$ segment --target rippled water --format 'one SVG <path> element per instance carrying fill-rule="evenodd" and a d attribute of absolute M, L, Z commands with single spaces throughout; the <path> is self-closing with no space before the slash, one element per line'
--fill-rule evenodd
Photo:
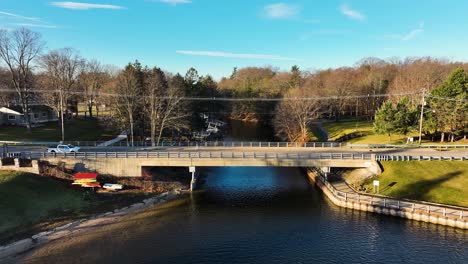
<path fill-rule="evenodd" d="M 335 207 L 316 188 L 311 187 L 299 169 L 257 168 L 209 168 L 202 173 L 207 176 L 201 184 L 200 190 L 192 196 L 129 218 L 113 225 L 103 227 L 97 231 L 84 230 L 80 235 L 58 242 L 52 243 L 32 252 L 21 261 L 27 263 L 468 263 L 468 232 L 451 228 Z"/>

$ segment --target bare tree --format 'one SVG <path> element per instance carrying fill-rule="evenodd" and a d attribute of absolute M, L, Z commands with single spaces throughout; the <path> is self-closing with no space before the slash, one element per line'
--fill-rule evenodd
<path fill-rule="evenodd" d="M 127 65 L 125 69 L 117 75 L 116 92 L 119 95 L 116 99 L 114 106 L 117 116 L 119 122 L 122 126 L 130 129 L 130 145 L 134 147 L 135 133 L 135 125 L 136 115 L 141 104 L 140 102 L 142 94 L 142 71 L 141 66 L 137 61 L 136 63 Z"/>
<path fill-rule="evenodd" d="M 23 28 L 10 32 L 4 30 L 0 30 L 0 57 L 6 66 L 10 74 L 11 82 L 17 94 L 23 111 L 27 129 L 30 134 L 31 130 L 31 122 L 29 112 L 29 100 L 33 87 L 33 63 L 42 50 L 44 45 L 39 34 Z"/>
<path fill-rule="evenodd" d="M 104 72 L 103 68 L 99 62 L 95 60 L 93 60 L 86 63 L 84 69 L 79 76 L 79 82 L 84 92 L 84 100 L 88 109 L 89 114 L 92 119 L 93 115 L 93 107 L 96 106 L 96 100 L 102 88 L 106 81 L 107 77 L 107 73 Z"/>
<path fill-rule="evenodd" d="M 152 146 L 159 145 L 164 130 L 169 129 L 180 130 L 187 127 L 184 120 L 188 115 L 184 108 L 186 108 L 182 101 L 184 86 L 179 86 L 175 83 L 171 83 L 169 84 L 163 71 L 157 67 L 148 72 L 145 84 L 148 96 L 146 100 L 146 110 L 150 120 L 150 129 Z M 156 139 L 156 133 L 158 131 L 157 141 Z"/>
<path fill-rule="evenodd" d="M 278 136 L 284 140 L 287 140 L 293 142 L 307 142 L 310 137 L 310 128 L 312 121 L 317 119 L 320 106 L 319 100 L 303 100 L 303 98 L 313 96 L 311 92 L 300 88 L 290 89 L 286 95 L 289 98 L 296 98 L 293 100 L 286 100 L 281 102 L 276 109 L 276 114 L 273 122 L 276 134 Z"/>
<path fill-rule="evenodd" d="M 50 90 L 49 92 L 43 94 L 46 103 L 57 111 L 60 116 L 62 135 L 62 141 L 65 140 L 64 113 L 67 109 L 68 101 L 76 88 L 78 77 L 82 69 L 83 63 L 83 59 L 78 55 L 76 51 L 70 48 L 63 48 L 65 49 L 54 50 L 41 57 L 41 64 L 44 70 L 41 80 L 44 88 Z"/>
<path fill-rule="evenodd" d="M 13 101 L 15 92 L 11 85 L 11 80 L 10 75 L 8 71 L 2 68 L 0 68 L 0 91 L 1 89 L 0 96 L 0 105 L 7 105 L 11 102 Z"/>

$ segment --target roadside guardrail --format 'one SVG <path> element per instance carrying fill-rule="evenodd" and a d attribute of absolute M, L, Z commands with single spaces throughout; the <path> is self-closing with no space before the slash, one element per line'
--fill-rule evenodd
<path fill-rule="evenodd" d="M 468 145 L 438 144 L 433 144 L 429 145 L 425 144 L 420 145 L 416 144 L 347 144 L 346 146 L 350 148 L 361 148 L 370 149 L 375 148 L 380 149 L 378 148 L 384 149 L 405 148 L 418 148 L 437 149 L 467 149 Z"/>
<path fill-rule="evenodd" d="M 372 154 L 362 153 L 289 153 L 267 152 L 222 152 L 200 151 L 196 151 L 192 152 L 89 152 L 67 153 L 33 152 L 21 152 L 21 158 L 37 159 L 46 158 L 66 158 L 87 159 L 110 158 L 146 158 L 167 159 L 171 158 L 204 159 L 275 159 L 314 160 L 324 159 L 339 160 L 372 160 Z"/>
<path fill-rule="evenodd" d="M 206 141 L 202 142 L 198 141 L 164 141 L 155 147 L 240 147 L 247 148 L 251 147 L 274 148 L 274 147 L 283 148 L 340 148 L 344 146 L 344 144 L 339 142 L 308 142 L 304 143 L 292 142 L 266 142 L 254 141 L 250 142 L 236 141 Z M 31 141 L 0 141 L 0 144 L 17 145 L 28 145 L 45 146 L 63 144 L 70 144 L 82 147 L 98 147 L 105 143 L 104 141 L 66 141 L 62 143 L 61 142 Z M 135 142 L 133 147 L 151 147 L 151 142 Z M 126 141 L 121 141 L 108 146 L 111 147 L 129 147 Z"/>

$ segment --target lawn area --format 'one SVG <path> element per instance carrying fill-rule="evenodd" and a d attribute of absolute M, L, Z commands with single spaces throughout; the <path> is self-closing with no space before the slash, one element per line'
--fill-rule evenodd
<path fill-rule="evenodd" d="M 102 108 L 102 106 L 98 112 L 96 106 L 93 106 L 92 110 L 93 112 L 93 116 L 97 116 L 97 115 L 99 112 L 99 116 L 110 116 L 112 112 L 111 111 L 109 108 L 105 109 Z M 87 111 L 89 110 L 86 105 L 82 104 L 78 104 L 78 110 L 79 116 L 84 116 Z M 89 113 L 86 114 L 89 115 Z"/>
<path fill-rule="evenodd" d="M 24 238 L 43 231 L 65 224 L 74 220 L 84 218 L 96 214 L 110 211 L 144 200 L 152 195 L 140 192 L 126 192 L 111 194 L 96 194 L 88 193 L 83 190 L 71 187 L 71 182 L 63 181 L 49 177 L 19 172 L 12 172 L 0 171 L 0 245 Z"/>
<path fill-rule="evenodd" d="M 72 120 L 65 125 L 65 141 L 102 141 L 114 138 L 116 134 L 115 132 L 104 128 L 100 125 L 98 119 L 90 119 L 78 118 Z M 32 129 L 32 134 L 28 134 L 25 127 L 5 126 L 0 127 L 0 140 L 7 141 L 61 141 L 61 128 L 57 121 L 44 124 L 46 125 L 38 127 Z"/>
<path fill-rule="evenodd" d="M 376 179 L 380 181 L 380 194 L 396 197 L 461 206 L 468 207 L 468 162 L 464 161 L 414 161 L 390 162 L 381 162 L 384 169 L 383 174 L 366 182 L 364 186 L 369 190 L 373 190 L 372 181 Z"/>
<path fill-rule="evenodd" d="M 344 120 L 337 122 L 323 122 L 323 128 L 327 131 L 329 136 L 329 140 L 336 141 L 344 141 L 349 143 L 358 144 L 405 144 L 408 136 L 402 135 L 392 135 L 391 138 L 387 135 L 378 135 L 374 133 L 373 128 L 373 121 L 351 120 Z M 418 133 L 413 133 L 409 135 L 417 139 Z"/>
<path fill-rule="evenodd" d="M 0 226 L 0 235 L 8 231 L 20 227 L 34 224 L 48 217 L 56 216 L 83 208 L 88 206 L 88 202 L 84 201 L 82 193 L 68 188 L 63 184 L 53 179 L 25 173 L 15 172 L 0 172 L 0 213 L 1 217 Z"/>
<path fill-rule="evenodd" d="M 369 133 L 373 133 L 373 123 L 370 121 L 357 121 L 349 120 L 351 121 L 329 122 L 323 122 L 323 128 L 328 132 L 328 136 L 330 140 L 336 140 L 341 138 L 346 135 L 353 134 L 362 135 L 366 135 Z"/>

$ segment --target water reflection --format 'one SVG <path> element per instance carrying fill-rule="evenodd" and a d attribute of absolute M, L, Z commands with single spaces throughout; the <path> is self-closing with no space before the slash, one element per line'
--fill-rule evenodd
<path fill-rule="evenodd" d="M 246 168 L 209 168 L 201 173 L 205 176 L 199 190 L 193 196 L 123 220 L 95 231 L 84 232 L 67 240 L 49 244 L 33 252 L 21 261 L 27 263 L 222 263 L 402 263 L 466 263 L 467 257 L 466 231 L 335 207 L 325 199 L 319 190 L 311 188 L 300 169 Z"/>

